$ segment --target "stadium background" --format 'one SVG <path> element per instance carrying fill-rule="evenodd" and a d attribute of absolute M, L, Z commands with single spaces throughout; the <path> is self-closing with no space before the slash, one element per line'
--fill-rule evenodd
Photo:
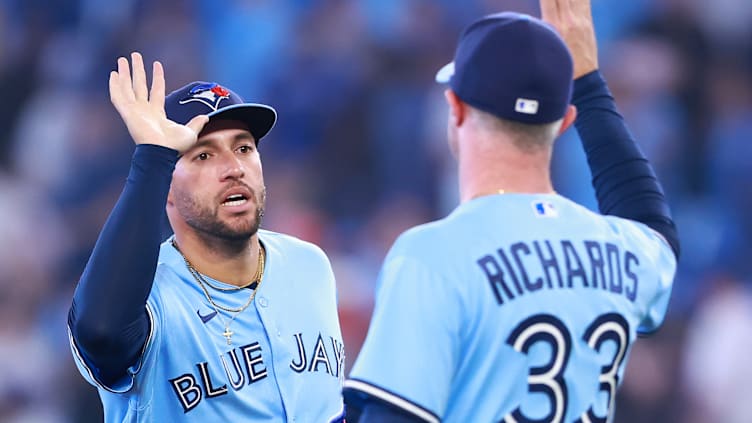
<path fill-rule="evenodd" d="M 0 349 L 0 422 L 101 422 L 99 399 L 76 373 L 67 344 L 65 318 L 73 288 L 100 229 L 123 184 L 134 145 L 107 98 L 107 76 L 117 57 L 136 49 L 165 64 L 169 90 L 195 79 L 214 80 L 241 93 L 247 100 L 271 103 L 279 111 L 279 124 L 261 146 L 269 195 L 265 226 L 318 243 L 330 254 L 338 280 L 340 309 L 349 365 L 358 352 L 370 315 L 375 276 L 390 242 L 406 227 L 445 215 L 456 202 L 454 170 L 445 142 L 442 90 L 432 82 L 434 71 L 450 58 L 461 27 L 482 14 L 505 9 L 537 13 L 535 0 L 119 0 L 0 0 Z M 601 63 L 628 123 L 662 178 L 681 233 L 683 253 L 666 324 L 658 335 L 635 345 L 618 404 L 617 422 L 750 422 L 752 418 L 752 363 L 752 301 L 749 290 L 752 261 L 752 109 L 752 6 L 748 0 L 593 0 Z M 575 134 L 569 133 L 558 142 L 553 172 L 558 192 L 594 208 L 588 172 Z"/>

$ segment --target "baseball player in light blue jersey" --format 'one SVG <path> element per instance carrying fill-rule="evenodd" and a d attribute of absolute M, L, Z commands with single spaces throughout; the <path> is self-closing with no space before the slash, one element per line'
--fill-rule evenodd
<path fill-rule="evenodd" d="M 598 68 L 589 0 L 541 0 L 543 20 L 515 13 L 502 13 L 482 18 L 469 26 L 460 38 L 454 61 L 438 73 L 437 80 L 450 84 L 445 96 L 449 104 L 448 134 L 451 149 L 458 160 L 461 204 L 446 218 L 413 228 L 400 236 L 386 258 L 379 276 L 375 308 L 368 336 L 344 387 L 349 422 L 604 422 L 610 419 L 631 346 L 637 337 L 657 330 L 666 313 L 679 250 L 676 231 L 658 181 L 624 124 Z M 594 213 L 555 193 L 548 173 L 553 139 L 575 121 L 586 152 L 602 215 Z"/>
<path fill-rule="evenodd" d="M 107 422 L 344 422 L 344 407 L 341 394 L 345 356 L 337 313 L 334 276 L 328 259 L 318 247 L 290 236 L 259 229 L 264 208 L 265 190 L 257 143 L 274 125 L 277 113 L 267 105 L 244 103 L 235 93 L 215 83 L 194 82 L 165 97 L 163 67 L 155 61 L 151 88 L 148 92 L 141 54 L 131 55 L 132 65 L 123 57 L 110 77 L 110 97 L 137 145 L 127 183 L 102 232 L 76 290 L 69 315 L 70 340 L 75 361 L 84 378 L 98 388 Z M 165 209 L 175 234 L 162 243 L 161 226 Z"/>

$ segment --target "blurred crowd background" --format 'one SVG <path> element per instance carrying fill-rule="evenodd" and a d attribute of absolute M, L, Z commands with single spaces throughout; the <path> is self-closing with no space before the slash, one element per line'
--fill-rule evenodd
<path fill-rule="evenodd" d="M 349 366 L 358 353 L 370 318 L 376 273 L 390 243 L 407 227 L 446 215 L 457 203 L 454 166 L 445 141 L 446 108 L 433 73 L 451 58 L 461 27 L 485 13 L 509 10 L 538 14 L 536 0 L 0 0 L 0 379 L 0 422 L 101 422 L 99 398 L 75 370 L 67 342 L 66 315 L 74 287 L 100 230 L 124 183 L 134 145 L 108 99 L 107 78 L 118 56 L 137 50 L 165 64 L 168 90 L 194 80 L 218 81 L 252 101 L 269 103 L 279 111 L 278 125 L 261 145 L 269 204 L 263 226 L 314 242 L 328 251 L 338 279 L 340 311 Z M 683 253 L 665 326 L 656 336 L 636 342 L 617 405 L 616 422 L 752 422 L 752 329 L 752 217 L 752 35 L 752 4 L 747 0 L 594 0 L 593 6 L 600 47 L 601 67 L 631 128 L 662 179 L 680 231 Z M 596 208 L 587 168 L 576 133 L 567 133 L 557 142 L 553 180 L 558 192 L 592 208 Z"/>

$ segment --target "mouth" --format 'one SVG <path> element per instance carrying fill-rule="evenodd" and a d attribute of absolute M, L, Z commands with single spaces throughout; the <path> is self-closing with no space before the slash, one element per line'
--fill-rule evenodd
<path fill-rule="evenodd" d="M 240 206 L 247 203 L 249 199 L 247 195 L 243 194 L 231 194 L 226 196 L 224 200 L 221 204 L 224 207 L 233 207 Z"/>

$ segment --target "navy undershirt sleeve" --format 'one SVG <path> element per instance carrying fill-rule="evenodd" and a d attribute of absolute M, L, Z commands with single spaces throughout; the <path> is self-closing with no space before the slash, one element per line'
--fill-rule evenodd
<path fill-rule="evenodd" d="M 173 171 L 178 158 L 177 151 L 164 147 L 145 144 L 136 147 L 124 189 L 102 230 L 76 289 L 68 317 L 69 325 L 76 346 L 98 373 L 99 380 L 106 385 L 110 385 L 125 376 L 128 368 L 137 362 L 147 339 L 150 324 L 145 307 L 154 279 L 162 235 L 163 216 Z"/>
<path fill-rule="evenodd" d="M 362 409 L 357 413 L 348 411 L 347 418 L 347 423 L 423 423 L 424 420 L 405 411 L 392 406 L 387 405 L 379 401 L 371 400 L 366 400 Z"/>
<path fill-rule="evenodd" d="M 623 118 L 618 112 L 613 98 L 604 79 L 599 71 L 594 71 L 574 81 L 573 104 L 579 109 L 575 125 L 583 144 L 592 176 L 592 182 L 601 213 L 620 217 L 644 223 L 662 235 L 670 245 L 676 257 L 679 257 L 680 249 L 677 231 L 661 186 L 651 165 L 640 149 L 626 126 Z"/>

